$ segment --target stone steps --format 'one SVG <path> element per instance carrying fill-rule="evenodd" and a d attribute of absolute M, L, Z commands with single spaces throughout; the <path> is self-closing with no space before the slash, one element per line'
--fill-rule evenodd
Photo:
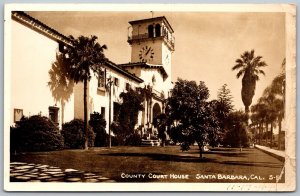
<path fill-rule="evenodd" d="M 157 140 L 156 140 L 146 139 L 148 140 L 142 139 L 141 146 L 160 146 L 160 142 Z"/>

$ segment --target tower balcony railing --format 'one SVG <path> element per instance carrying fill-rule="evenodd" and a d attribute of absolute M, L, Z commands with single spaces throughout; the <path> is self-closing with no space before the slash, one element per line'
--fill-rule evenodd
<path fill-rule="evenodd" d="M 158 36 L 156 36 L 150 37 L 148 33 L 146 33 L 144 34 L 130 35 L 128 36 L 128 40 L 127 40 L 129 44 L 132 44 L 133 42 L 140 41 L 149 40 L 147 39 L 163 38 L 164 40 L 168 45 L 171 49 L 172 50 L 174 50 L 175 46 L 175 39 L 171 34 L 171 36 L 166 33 L 162 33 L 162 35 Z"/>

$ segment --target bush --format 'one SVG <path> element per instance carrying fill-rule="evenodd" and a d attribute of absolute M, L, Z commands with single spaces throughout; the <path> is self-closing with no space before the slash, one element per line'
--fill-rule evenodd
<path fill-rule="evenodd" d="M 134 146 L 140 146 L 141 144 L 141 136 L 139 134 L 135 133 L 133 134 L 132 134 L 126 138 L 125 145 Z"/>
<path fill-rule="evenodd" d="M 41 151 L 47 151 L 63 149 L 64 143 L 63 137 L 59 132 L 58 127 L 50 120 L 46 117 L 35 115 L 28 118 L 24 116 L 20 121 L 16 122 L 15 127 L 10 128 L 11 133 L 10 137 L 11 147 L 11 152 L 20 152 Z"/>
<path fill-rule="evenodd" d="M 119 122 L 113 121 L 111 125 L 111 129 L 115 136 L 114 137 L 112 140 L 112 145 L 124 145 L 126 140 L 126 134 L 123 132 L 121 131 L 123 130 L 121 124 L 120 126 Z"/>
<path fill-rule="evenodd" d="M 249 147 L 249 140 L 247 132 L 247 127 L 245 122 L 246 116 L 247 115 L 242 112 L 238 111 L 237 112 L 233 112 L 229 114 L 228 121 L 229 127 L 228 125 L 228 130 L 225 135 L 223 142 L 223 144 L 226 146 L 237 147 Z"/>
<path fill-rule="evenodd" d="M 98 147 L 108 146 L 108 142 L 109 138 L 108 134 L 107 134 L 105 129 L 106 125 L 106 122 L 102 115 L 96 112 L 94 112 L 91 116 L 89 123 L 89 124 L 92 128 L 95 134 L 96 134 L 95 141 L 94 145 Z"/>
<path fill-rule="evenodd" d="M 69 148 L 82 149 L 84 148 L 85 139 L 84 130 L 84 123 L 82 120 L 78 119 L 75 119 L 71 121 L 62 125 L 62 132 L 61 132 L 64 138 L 64 142 L 65 148 Z M 95 134 L 89 126 L 88 128 L 88 146 L 93 148 L 95 139 Z"/>

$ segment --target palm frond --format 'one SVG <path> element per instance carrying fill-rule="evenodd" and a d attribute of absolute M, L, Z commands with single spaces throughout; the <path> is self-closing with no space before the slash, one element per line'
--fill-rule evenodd
<path fill-rule="evenodd" d="M 236 64 L 233 68 L 232 66 L 232 70 L 236 70 L 241 68 L 245 66 L 242 64 Z"/>
<path fill-rule="evenodd" d="M 258 63 L 257 62 L 257 67 L 262 67 L 269 66 L 265 63 L 267 62 L 261 61 Z"/>
<path fill-rule="evenodd" d="M 237 73 L 236 77 L 239 78 L 241 75 L 245 73 L 245 69 L 242 70 L 241 70 Z"/>

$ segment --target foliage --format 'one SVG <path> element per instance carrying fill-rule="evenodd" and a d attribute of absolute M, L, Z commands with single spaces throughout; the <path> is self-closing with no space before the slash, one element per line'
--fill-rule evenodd
<path fill-rule="evenodd" d="M 230 112 L 232 112 L 234 107 L 233 104 L 231 92 L 227 87 L 227 84 L 224 84 L 218 91 L 217 97 L 216 114 L 219 120 L 220 119 L 221 121 L 225 121 L 228 116 Z"/>
<path fill-rule="evenodd" d="M 268 65 L 265 62 L 261 60 L 263 56 L 255 56 L 254 54 L 254 50 L 249 51 L 251 52 L 246 51 L 242 54 L 240 58 L 236 60 L 236 65 L 231 69 L 234 70 L 239 70 L 236 76 L 238 78 L 242 76 L 243 76 L 242 81 L 242 87 L 241 92 L 242 100 L 244 104 L 245 108 L 245 111 L 248 115 L 249 109 L 250 104 L 251 106 L 252 100 L 252 99 L 255 93 L 256 83 L 259 79 L 259 75 L 261 74 L 265 75 L 265 72 L 260 68 L 262 68 Z"/>
<path fill-rule="evenodd" d="M 141 144 L 141 138 L 140 134 L 136 133 L 134 133 L 130 135 L 126 138 L 125 145 L 130 146 L 140 146 Z"/>
<path fill-rule="evenodd" d="M 100 72 L 99 71 L 104 62 L 107 61 L 104 54 L 104 50 L 107 49 L 106 45 L 100 45 L 97 41 L 97 37 L 95 36 L 88 37 L 80 36 L 76 39 L 72 36 L 68 36 L 72 43 L 71 45 L 67 45 L 63 52 L 68 62 L 67 64 L 69 65 L 67 69 L 69 78 L 76 83 L 83 82 L 84 86 L 84 94 L 83 98 L 84 110 L 84 131 L 85 139 L 84 148 L 87 149 L 88 147 L 88 142 L 87 138 L 88 132 L 88 126 L 87 95 L 87 83 L 91 78 L 91 71 L 96 74 Z"/>
<path fill-rule="evenodd" d="M 106 122 L 103 116 L 97 112 L 94 112 L 91 116 L 89 123 L 89 124 L 92 128 L 95 134 L 96 134 L 95 141 L 94 145 L 98 147 L 100 147 L 107 146 L 108 144 L 108 134 L 107 134 L 105 129 L 106 125 Z"/>
<path fill-rule="evenodd" d="M 146 110 L 146 116 L 147 124 L 149 124 L 150 118 L 150 114 L 152 102 L 152 90 L 153 90 L 151 86 L 149 85 L 145 85 L 144 88 L 139 88 L 139 91 L 142 96 L 145 100 L 145 106 L 144 106 Z"/>
<path fill-rule="evenodd" d="M 218 100 L 212 100 L 210 103 L 213 108 L 215 114 L 217 118 L 219 123 L 220 131 L 219 140 L 215 142 L 218 144 L 222 144 L 224 138 L 229 126 L 230 122 L 228 119 L 229 114 L 232 112 L 234 107 L 232 103 L 232 96 L 230 91 L 227 87 L 227 84 L 225 84 L 218 90 L 217 99 Z"/>
<path fill-rule="evenodd" d="M 63 54 L 56 54 L 56 61 L 52 64 L 52 68 L 49 71 L 50 80 L 48 83 L 48 85 L 52 94 L 52 96 L 56 102 L 60 102 L 61 103 L 62 115 L 62 123 L 64 123 L 64 110 L 65 102 L 66 102 L 70 99 L 71 95 L 73 92 L 74 83 L 70 78 L 68 71 L 68 62 L 66 58 L 65 59 Z"/>
<path fill-rule="evenodd" d="M 96 74 L 99 70 L 101 65 L 107 60 L 104 54 L 104 50 L 107 49 L 107 45 L 100 45 L 97 41 L 97 36 L 89 36 L 91 37 L 79 36 L 77 39 L 72 36 L 68 36 L 72 44 L 71 46 L 67 45 L 63 53 L 67 59 L 69 66 L 67 70 L 70 78 L 74 80 L 76 83 L 91 79 L 91 69 Z"/>
<path fill-rule="evenodd" d="M 143 108 L 143 98 L 142 94 L 138 91 L 133 90 L 129 88 L 128 92 L 123 92 L 119 95 L 122 100 L 122 104 L 120 106 L 120 111 L 118 116 L 116 122 L 112 123 L 111 128 L 113 132 L 119 139 L 119 143 L 124 143 L 127 137 L 132 134 L 134 133 L 135 127 L 138 121 L 138 114 Z"/>
<path fill-rule="evenodd" d="M 227 146 L 234 147 L 248 147 L 249 145 L 249 140 L 247 132 L 247 121 L 248 119 L 247 114 L 244 113 L 240 111 L 235 111 L 237 112 L 231 112 L 228 118 L 228 119 L 230 123 L 229 131 L 227 132 L 224 140 L 224 144 Z"/>
<path fill-rule="evenodd" d="M 65 148 L 77 149 L 81 149 L 85 148 L 85 140 L 84 127 L 84 123 L 82 120 L 78 119 L 75 119 L 62 125 L 62 130 L 61 132 L 64 138 L 65 144 Z M 93 145 L 94 147 L 95 134 L 90 128 L 89 126 L 88 128 L 88 146 L 92 147 Z"/>
<path fill-rule="evenodd" d="M 196 142 L 198 144 L 200 152 L 200 157 L 202 157 L 202 147 L 207 143 L 215 143 L 219 136 L 219 130 L 218 121 L 213 109 L 212 105 L 207 100 L 209 96 L 209 91 L 204 82 L 200 81 L 199 85 L 194 81 L 190 81 L 180 79 L 179 78 L 171 92 L 171 96 L 168 98 L 166 111 L 169 116 L 171 120 L 173 125 L 171 126 L 170 135 L 172 139 L 175 143 L 180 142 L 182 146 L 182 149 L 188 149 L 188 146 Z"/>
<path fill-rule="evenodd" d="M 265 139 L 271 138 L 271 148 L 273 143 L 273 127 L 276 121 L 278 122 L 279 132 L 281 132 L 281 123 L 284 116 L 285 89 L 285 58 L 282 64 L 282 71 L 279 75 L 274 78 L 272 82 L 264 91 L 262 97 L 259 98 L 258 103 L 251 108 L 252 113 L 251 118 L 253 125 L 260 125 L 259 139 L 259 143 L 261 143 L 262 136 Z M 266 125 L 266 132 L 267 130 L 267 125 L 270 124 L 271 126 L 270 136 L 269 136 L 262 132 L 263 126 L 262 128 L 264 122 Z M 278 141 L 279 145 L 281 138 L 281 134 L 279 134 Z"/>
<path fill-rule="evenodd" d="M 58 127 L 50 120 L 46 117 L 36 115 L 29 117 L 23 117 L 20 121 L 16 122 L 15 127 L 11 127 L 10 131 L 11 131 L 10 139 L 11 145 L 11 152 L 18 151 L 16 152 L 39 151 L 45 151 L 58 150 L 63 148 L 64 143 L 63 138 L 59 132 Z"/>
<path fill-rule="evenodd" d="M 153 120 L 153 124 L 156 128 L 157 126 L 158 134 L 158 139 L 159 137 L 162 141 L 164 147 L 167 137 L 167 132 L 166 130 L 170 123 L 168 117 L 165 113 L 163 113 L 159 115 Z"/>

